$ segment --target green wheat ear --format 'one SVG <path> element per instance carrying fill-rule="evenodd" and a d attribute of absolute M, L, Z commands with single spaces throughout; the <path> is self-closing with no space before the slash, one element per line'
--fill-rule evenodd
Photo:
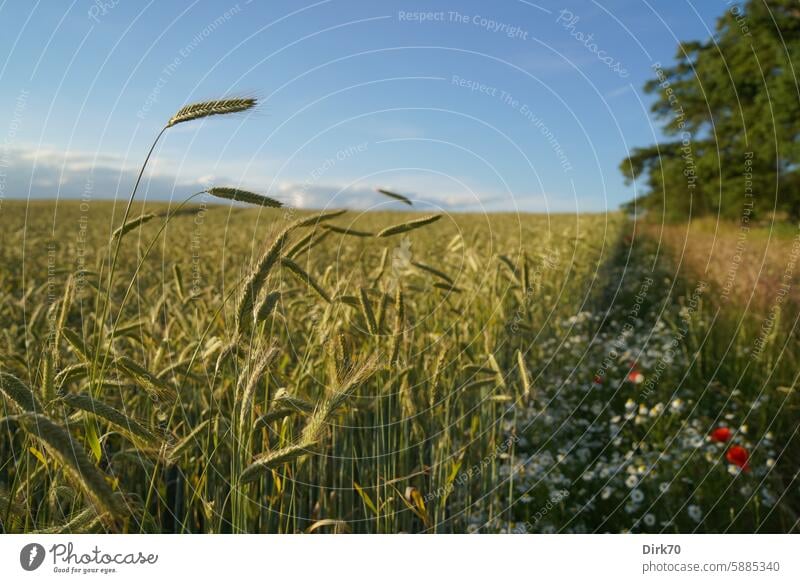
<path fill-rule="evenodd" d="M 257 100 L 253 98 L 232 98 L 201 102 L 188 105 L 182 108 L 167 122 L 166 127 L 168 128 L 181 123 L 215 115 L 220 115 L 245 111 L 254 107 L 257 105 Z"/>
<path fill-rule="evenodd" d="M 272 208 L 279 208 L 283 206 L 281 202 L 266 196 L 249 191 L 230 187 L 212 187 L 205 191 L 215 197 L 230 200 L 247 203 L 260 206 Z"/>

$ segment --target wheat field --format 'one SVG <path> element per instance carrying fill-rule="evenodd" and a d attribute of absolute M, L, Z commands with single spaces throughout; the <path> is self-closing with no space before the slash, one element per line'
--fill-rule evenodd
<path fill-rule="evenodd" d="M 327 533 L 556 532 L 789 532 L 797 528 L 795 373 L 798 353 L 793 325 L 777 324 L 759 339 L 755 323 L 746 331 L 718 311 L 709 284 L 674 271 L 674 260 L 621 213 L 573 215 L 469 214 L 292 209 L 271 197 L 219 185 L 172 204 L 140 201 L 135 187 L 126 205 L 104 201 L 3 201 L 0 264 L 0 390 L 3 406 L 0 478 L 0 522 L 5 532 Z M 247 100 L 223 100 L 181 109 L 166 126 L 249 108 Z M 400 194 L 383 191 L 405 209 L 410 201 Z M 738 373 L 755 341 L 746 376 Z"/>

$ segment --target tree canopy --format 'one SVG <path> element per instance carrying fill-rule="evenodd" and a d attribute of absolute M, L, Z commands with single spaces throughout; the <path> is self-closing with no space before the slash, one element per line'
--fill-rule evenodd
<path fill-rule="evenodd" d="M 774 212 L 792 219 L 800 218 L 800 74 L 793 63 L 800 63 L 800 3 L 796 0 L 749 0 L 742 5 L 731 5 L 718 20 L 715 35 L 706 41 L 683 42 L 678 46 L 675 63 L 670 66 L 653 63 L 653 77 L 644 87 L 646 92 L 657 97 L 652 109 L 668 141 L 633 150 L 620 166 L 628 184 L 635 182 L 641 191 L 629 207 L 676 219 L 712 214 L 735 218 L 762 216 Z"/>

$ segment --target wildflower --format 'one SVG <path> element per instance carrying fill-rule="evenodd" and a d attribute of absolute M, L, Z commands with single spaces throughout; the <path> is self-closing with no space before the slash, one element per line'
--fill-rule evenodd
<path fill-rule="evenodd" d="M 711 440 L 715 442 L 722 443 L 728 442 L 732 436 L 732 431 L 727 427 L 721 426 L 713 430 L 710 435 Z"/>
<path fill-rule="evenodd" d="M 625 485 L 629 488 L 635 488 L 638 482 L 638 478 L 634 475 L 630 475 L 626 478 L 625 483 Z"/>
<path fill-rule="evenodd" d="M 699 523 L 702 518 L 702 512 L 699 506 L 695 505 L 688 505 L 687 511 L 690 517 L 694 521 Z"/>
<path fill-rule="evenodd" d="M 595 385 L 602 385 L 603 381 L 603 376 L 598 374 L 594 376 L 593 381 Z"/>
<path fill-rule="evenodd" d="M 636 504 L 637 504 L 641 503 L 644 499 L 645 498 L 644 494 L 641 490 L 637 489 L 633 489 L 631 492 L 631 500 Z"/>
<path fill-rule="evenodd" d="M 634 384 L 641 384 L 644 380 L 644 376 L 640 371 L 633 369 L 635 370 L 631 370 L 627 377 L 628 381 Z"/>
<path fill-rule="evenodd" d="M 644 516 L 644 522 L 646 526 L 652 526 L 655 524 L 656 520 L 655 516 L 653 514 L 649 513 Z"/>
<path fill-rule="evenodd" d="M 749 471 L 749 466 L 748 461 L 749 457 L 749 453 L 746 448 L 738 445 L 733 445 L 726 451 L 726 458 L 728 462 L 740 468 L 744 471 Z"/>
<path fill-rule="evenodd" d="M 671 402 L 670 407 L 671 411 L 674 413 L 679 413 L 683 410 L 684 406 L 684 402 L 681 398 L 676 398 Z"/>

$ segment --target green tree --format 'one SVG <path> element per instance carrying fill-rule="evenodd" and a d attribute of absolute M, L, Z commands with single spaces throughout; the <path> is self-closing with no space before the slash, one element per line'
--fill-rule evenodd
<path fill-rule="evenodd" d="M 645 91 L 657 97 L 652 109 L 670 141 L 643 148 L 635 148 L 620 165 L 627 182 L 644 188 L 629 205 L 674 219 L 713 213 L 735 218 L 763 215 L 775 211 L 795 219 L 800 218 L 800 74 L 794 63 L 800 64 L 800 3 L 796 0 L 749 0 L 743 5 L 732 5 L 718 21 L 714 37 L 707 40 L 682 43 L 678 48 L 675 65 L 667 67 L 657 63 L 653 65 L 654 78 L 645 85 Z"/>

